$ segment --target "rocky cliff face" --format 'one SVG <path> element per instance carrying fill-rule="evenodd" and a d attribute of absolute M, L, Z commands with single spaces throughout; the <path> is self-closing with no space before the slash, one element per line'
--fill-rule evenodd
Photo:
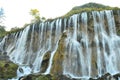
<path fill-rule="evenodd" d="M 22 65 L 26 66 L 29 68 L 25 68 L 21 67 L 22 71 L 23 69 L 23 75 L 26 70 L 27 69 L 31 69 L 27 72 L 30 73 L 39 73 L 55 75 L 66 75 L 71 77 L 72 78 L 84 78 L 89 79 L 87 78 L 93 77 L 94 78 L 99 77 L 106 73 L 114 74 L 119 73 L 120 69 L 119 59 L 120 55 L 120 36 L 119 38 L 120 32 L 120 11 L 118 10 L 107 10 L 103 11 L 99 11 L 85 12 L 71 16 L 68 18 L 59 19 L 42 23 L 37 23 L 27 27 L 22 31 L 18 32 L 5 36 L 3 40 L 0 43 L 0 50 L 3 51 L 7 52 L 7 54 L 13 62 L 17 63 L 21 66 Z"/>

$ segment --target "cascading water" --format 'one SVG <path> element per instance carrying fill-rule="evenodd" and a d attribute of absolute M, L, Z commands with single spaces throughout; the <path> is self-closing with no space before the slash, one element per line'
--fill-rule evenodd
<path fill-rule="evenodd" d="M 5 36 L 1 42 L 0 43 L 0 50 L 5 51 L 6 51 L 11 60 L 19 65 L 18 73 L 18 77 L 32 73 L 35 73 L 40 72 L 48 75 L 51 71 L 54 55 L 55 55 L 58 48 L 62 33 L 65 32 L 67 36 L 64 41 L 67 44 L 63 44 L 65 45 L 64 57 L 62 65 L 63 67 L 63 71 L 62 71 L 64 75 L 69 75 L 73 78 L 87 78 L 100 76 L 108 72 L 112 74 L 119 73 L 120 71 L 120 66 L 119 62 L 120 54 L 120 38 L 117 34 L 116 29 L 114 14 L 112 10 L 107 10 L 105 11 L 93 11 L 88 13 L 84 12 L 80 14 L 76 14 L 68 18 L 53 20 L 54 21 L 49 21 L 42 23 L 37 23 L 27 27 L 22 31 L 15 33 L 11 34 L 11 38 L 9 34 L 9 36 Z M 41 72 L 42 70 L 42 62 L 44 58 L 44 56 L 49 52 L 50 56 L 46 70 L 43 72 Z M 120 19 L 120 14 L 118 10 L 118 19 Z M 23 73 L 20 72 L 19 69 L 23 69 Z"/>
<path fill-rule="evenodd" d="M 92 32 L 93 34 L 94 32 L 94 36 L 90 36 L 88 37 L 88 35 L 92 33 L 89 33 L 88 32 L 87 26 L 89 27 L 89 25 L 87 25 L 87 16 L 86 18 L 87 14 L 86 13 L 82 13 L 81 16 L 81 23 L 79 23 L 81 26 L 78 25 L 77 27 L 82 27 L 80 31 L 79 28 L 78 28 L 76 32 L 81 33 L 79 38 L 81 38 L 80 41 L 79 41 L 72 37 L 68 37 L 67 43 L 66 46 L 70 48 L 68 48 L 68 53 L 66 53 L 67 56 L 65 57 L 64 62 L 64 74 L 69 75 L 70 75 L 73 77 L 86 77 L 84 76 L 90 77 L 94 74 L 94 70 L 92 73 L 94 66 L 92 65 L 93 59 L 91 63 L 91 57 L 92 59 L 96 58 L 95 65 L 96 63 L 96 71 L 98 76 L 100 76 L 105 73 L 108 72 L 112 74 L 118 73 L 119 71 L 119 66 L 118 62 L 117 62 L 119 58 L 118 59 L 119 53 L 119 43 L 120 39 L 118 35 L 117 37 L 116 31 L 114 19 L 113 12 L 111 11 L 103 11 L 99 12 L 97 11 L 93 11 L 92 13 L 94 25 L 94 31 Z M 95 48 L 91 46 L 90 41 L 91 38 L 88 38 L 91 37 L 93 37 Z M 106 19 L 108 26 L 108 32 L 106 31 L 106 27 L 104 23 L 104 17 L 106 17 Z M 75 18 L 75 19 L 72 20 L 76 21 L 75 15 L 71 16 Z M 74 27 L 76 28 L 75 24 L 77 23 L 73 22 Z M 71 32 L 67 35 L 71 34 L 70 35 L 74 34 L 74 31 L 72 34 Z M 117 57 L 116 55 L 117 53 Z M 75 32 L 75 29 L 74 30 Z M 95 57 L 92 57 L 93 56 Z"/>
<path fill-rule="evenodd" d="M 91 69 L 90 71 L 91 63 L 90 61 L 92 60 L 90 58 L 92 57 L 90 57 L 91 55 L 90 50 L 88 46 L 88 40 L 87 25 L 87 13 L 85 12 L 80 15 L 74 15 L 71 17 L 73 21 L 72 26 L 74 26 L 74 30 L 72 34 L 71 31 L 69 32 L 67 41 L 65 42 L 67 42 L 66 47 L 69 47 L 67 51 L 69 51 L 65 54 L 67 55 L 64 60 L 64 74 L 68 74 L 73 77 L 77 77 L 76 78 L 80 76 L 86 77 L 90 76 Z M 83 24 L 80 24 L 78 23 L 79 19 L 80 16 L 82 18 L 80 19 L 82 23 Z M 81 40 L 80 42 L 76 39 L 78 39 L 78 36 L 83 38 Z M 72 35 L 74 36 L 71 36 Z"/>
<path fill-rule="evenodd" d="M 0 43 L 0 52 L 4 52 L 4 46 L 6 37 L 6 35 Z"/>

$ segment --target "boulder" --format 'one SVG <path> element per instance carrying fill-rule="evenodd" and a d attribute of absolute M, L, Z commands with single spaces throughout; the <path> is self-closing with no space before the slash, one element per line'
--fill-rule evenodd
<path fill-rule="evenodd" d="M 9 61 L 9 62 L 4 60 L 0 60 L 0 80 L 3 79 L 4 80 L 5 79 L 9 79 L 17 76 L 16 71 L 17 73 L 18 65 L 15 64 Z"/>
<path fill-rule="evenodd" d="M 41 73 L 44 73 L 46 70 L 49 64 L 50 55 L 51 51 L 48 51 L 44 56 L 42 62 L 41 69 Z"/>
<path fill-rule="evenodd" d="M 119 77 L 120 79 L 120 73 L 118 73 L 112 76 L 117 80 L 118 80 Z"/>

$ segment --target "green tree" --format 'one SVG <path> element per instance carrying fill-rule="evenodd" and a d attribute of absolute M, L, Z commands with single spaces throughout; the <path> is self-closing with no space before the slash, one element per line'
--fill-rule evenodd
<path fill-rule="evenodd" d="M 10 32 L 11 31 L 15 31 L 20 29 L 20 28 L 16 26 L 16 27 L 11 28 Z"/>
<path fill-rule="evenodd" d="M 47 19 L 44 17 L 40 17 L 40 13 L 39 10 L 35 9 L 31 9 L 30 11 L 30 15 L 32 15 L 33 19 L 31 21 L 32 23 L 40 21 L 41 22 L 43 22 Z"/>
<path fill-rule="evenodd" d="M 47 18 L 43 17 L 42 16 L 41 21 L 45 22 L 43 21 L 46 21 L 46 19 Z"/>
<path fill-rule="evenodd" d="M 35 9 L 31 9 L 30 11 L 30 15 L 34 16 L 33 17 L 33 18 L 32 22 L 36 22 L 40 21 L 40 15 L 39 10 Z"/>

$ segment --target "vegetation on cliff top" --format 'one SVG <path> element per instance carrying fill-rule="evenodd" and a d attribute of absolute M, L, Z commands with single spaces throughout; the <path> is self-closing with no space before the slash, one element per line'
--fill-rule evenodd
<path fill-rule="evenodd" d="M 94 3 L 90 2 L 92 3 L 88 3 L 80 6 L 73 7 L 72 10 L 76 10 L 86 8 L 104 8 L 102 9 L 108 8 L 112 8 L 110 6 L 106 6 L 102 4 Z"/>
<path fill-rule="evenodd" d="M 84 12 L 98 11 L 107 10 L 120 10 L 120 8 L 116 7 L 105 6 L 105 5 L 91 2 L 89 3 L 87 3 L 81 6 L 76 6 L 72 8 L 69 12 L 64 15 L 60 17 L 58 17 L 54 19 L 49 19 L 45 21 L 50 21 L 60 18 L 68 18 L 73 15 L 76 14 Z"/>
<path fill-rule="evenodd" d="M 94 3 L 88 3 L 86 4 L 85 4 L 81 6 L 77 6 L 73 8 L 71 9 L 73 10 L 71 10 L 66 14 L 60 17 L 58 17 L 54 19 L 49 19 L 45 21 L 48 21 L 52 21 L 59 18 L 68 18 L 68 17 L 73 15 L 76 14 L 83 12 L 97 11 L 106 10 L 119 10 L 120 8 L 116 7 L 112 7 L 103 5 L 102 4 Z M 8 32 L 6 31 L 7 32 L 3 31 L 5 32 L 0 33 L 0 37 L 2 37 L 8 34 L 16 32 L 23 30 L 26 26 L 31 25 L 31 24 L 43 21 L 44 21 L 46 20 L 45 19 L 43 16 L 42 19 L 39 15 L 39 11 L 36 9 L 31 9 L 30 14 L 31 15 L 32 15 L 34 19 L 30 21 L 32 22 L 30 24 L 26 24 L 24 27 L 20 28 L 10 29 L 12 30 Z"/>
<path fill-rule="evenodd" d="M 8 31 L 5 31 L 5 27 L 0 25 L 0 38 L 5 36 L 5 35 L 17 32 L 24 30 L 23 29 L 29 25 L 31 25 L 35 23 L 43 22 L 47 19 L 44 17 L 40 17 L 40 13 L 39 12 L 37 9 L 31 9 L 29 13 L 30 13 L 30 14 L 33 18 L 30 23 L 26 23 L 22 28 L 16 27 L 10 29 L 12 30 Z M 1 20 L 1 16 L 0 18 Z M 0 10 L 0 12 L 1 12 L 1 11 Z M 0 13 L 0 15 L 1 15 L 1 14 Z M 2 15 L 3 15 L 3 14 L 2 13 Z"/>
<path fill-rule="evenodd" d="M 11 31 L 6 31 L 4 26 L 0 26 L 0 38 L 4 37 L 5 35 L 13 33 L 18 32 L 24 29 L 26 26 L 25 26 L 21 28 L 15 27 L 10 30 Z"/>
<path fill-rule="evenodd" d="M 116 7 L 112 7 L 103 5 L 102 4 L 94 3 L 90 2 L 92 3 L 88 3 L 81 6 L 77 6 L 73 8 L 71 9 L 73 10 L 71 10 L 66 14 L 62 17 L 68 17 L 73 15 L 74 14 L 80 13 L 83 12 L 98 11 L 107 10 L 116 10 L 120 9 L 120 8 Z"/>

